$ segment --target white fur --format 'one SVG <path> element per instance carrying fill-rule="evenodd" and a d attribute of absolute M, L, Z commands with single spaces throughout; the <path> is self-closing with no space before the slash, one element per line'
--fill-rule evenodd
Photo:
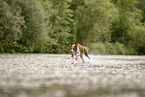
<path fill-rule="evenodd" d="M 76 63 L 75 62 L 75 60 L 77 60 L 81 53 L 80 54 L 80 50 L 78 46 L 77 49 L 77 51 L 75 53 L 73 49 L 70 51 L 74 52 L 72 53 L 73 55 L 72 60 L 73 60 L 72 64 Z M 74 45 L 73 45 L 71 46 L 76 46 Z"/>

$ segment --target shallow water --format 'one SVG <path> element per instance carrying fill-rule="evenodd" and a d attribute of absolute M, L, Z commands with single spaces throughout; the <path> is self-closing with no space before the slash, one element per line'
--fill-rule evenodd
<path fill-rule="evenodd" d="M 145 97 L 145 56 L 132 56 L 110 55 L 91 55 L 91 61 L 84 57 L 86 63 L 82 63 L 80 58 L 75 64 L 71 64 L 72 60 L 70 55 L 60 54 L 61 55 L 55 54 L 0 54 L 0 97 Z"/>

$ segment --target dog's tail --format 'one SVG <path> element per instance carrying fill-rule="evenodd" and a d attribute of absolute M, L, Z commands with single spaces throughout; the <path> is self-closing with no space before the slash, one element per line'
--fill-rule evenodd
<path fill-rule="evenodd" d="M 90 57 L 88 55 L 88 50 L 85 46 L 84 50 L 84 54 L 90 59 Z"/>

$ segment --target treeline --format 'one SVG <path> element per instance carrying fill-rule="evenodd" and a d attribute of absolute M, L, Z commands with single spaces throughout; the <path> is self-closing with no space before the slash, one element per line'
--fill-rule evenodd
<path fill-rule="evenodd" d="M 79 43 L 88 47 L 89 47 L 91 53 L 100 54 L 145 54 L 145 0 L 0 0 L 0 53 L 16 53 L 14 52 L 23 53 L 32 53 L 30 52 L 39 53 L 68 53 L 69 51 L 68 45 L 71 41 L 71 43 Z"/>

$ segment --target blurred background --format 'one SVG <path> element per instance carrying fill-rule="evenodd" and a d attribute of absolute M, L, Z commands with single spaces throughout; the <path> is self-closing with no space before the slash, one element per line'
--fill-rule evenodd
<path fill-rule="evenodd" d="M 0 53 L 69 53 L 69 43 L 79 43 L 88 47 L 90 52 L 94 54 L 112 54 L 135 55 L 144 55 L 145 53 L 145 0 L 0 0 Z"/>

